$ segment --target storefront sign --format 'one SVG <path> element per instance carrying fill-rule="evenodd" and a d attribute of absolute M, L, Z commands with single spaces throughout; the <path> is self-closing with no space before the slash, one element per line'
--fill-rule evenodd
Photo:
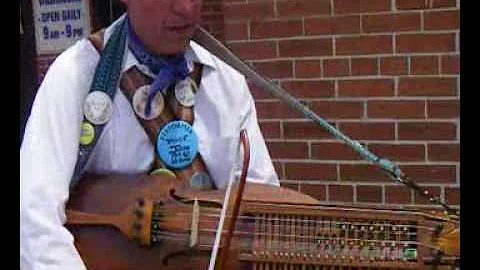
<path fill-rule="evenodd" d="M 89 0 L 33 0 L 33 13 L 35 25 L 36 39 L 36 47 L 38 55 L 49 54 L 56 54 L 61 52 L 80 39 L 89 35 L 91 30 L 90 25 L 90 17 L 88 3 Z"/>

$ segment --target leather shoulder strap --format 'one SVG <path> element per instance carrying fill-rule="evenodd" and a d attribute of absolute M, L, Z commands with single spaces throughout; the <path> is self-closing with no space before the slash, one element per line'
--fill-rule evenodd
<path fill-rule="evenodd" d="M 100 29 L 100 30 L 88 36 L 89 41 L 90 41 L 95 48 L 99 53 L 103 50 L 103 46 L 104 32 L 105 29 Z"/>

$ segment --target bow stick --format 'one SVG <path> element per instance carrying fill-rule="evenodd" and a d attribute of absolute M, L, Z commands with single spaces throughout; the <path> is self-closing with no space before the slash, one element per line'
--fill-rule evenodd
<path fill-rule="evenodd" d="M 216 237 L 211 257 L 210 256 L 209 270 L 223 270 L 228 257 L 229 249 L 235 226 L 240 207 L 241 197 L 242 197 L 249 165 L 250 157 L 250 148 L 247 133 L 245 129 L 242 129 L 240 133 L 240 143 L 243 147 L 243 163 L 242 170 L 236 195 L 229 225 L 222 249 L 220 252 L 219 261 L 216 263 L 216 257 L 219 247 L 220 239 L 222 234 L 223 226 L 226 215 L 226 210 L 228 207 L 229 196 L 231 192 L 231 188 L 235 169 L 235 165 L 232 166 L 232 171 L 230 175 L 229 182 L 225 195 L 224 202 L 220 219 L 219 225 L 217 229 Z M 239 144 L 238 151 L 240 148 Z"/>

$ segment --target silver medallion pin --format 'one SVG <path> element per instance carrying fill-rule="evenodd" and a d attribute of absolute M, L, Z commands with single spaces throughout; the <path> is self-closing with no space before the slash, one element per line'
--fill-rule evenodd
<path fill-rule="evenodd" d="M 178 102 L 182 105 L 186 107 L 190 107 L 194 105 L 195 103 L 195 95 L 197 91 L 197 86 L 195 82 L 189 77 L 188 77 L 184 80 L 179 81 L 175 85 L 175 97 Z"/>
<path fill-rule="evenodd" d="M 108 122 L 112 114 L 113 108 L 112 101 L 109 96 L 105 93 L 101 91 L 91 91 L 87 96 L 84 103 L 83 110 L 86 119 L 92 123 L 96 125 L 100 125 L 104 124 Z"/>
<path fill-rule="evenodd" d="M 201 190 L 209 190 L 213 189 L 213 186 L 212 181 L 207 173 L 203 172 L 195 172 L 189 182 L 190 183 L 190 187 Z"/>
<path fill-rule="evenodd" d="M 148 98 L 150 87 L 150 85 L 145 85 L 138 88 L 135 92 L 133 96 L 132 101 L 133 107 L 136 114 L 143 119 L 150 120 L 154 119 L 159 116 L 162 112 L 164 108 L 164 101 L 162 93 L 158 91 L 152 101 L 150 113 L 147 117 L 145 110 Z"/>

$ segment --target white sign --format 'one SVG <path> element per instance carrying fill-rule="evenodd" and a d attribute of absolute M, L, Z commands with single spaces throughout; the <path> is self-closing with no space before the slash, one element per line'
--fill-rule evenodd
<path fill-rule="evenodd" d="M 91 30 L 90 23 L 90 17 L 88 4 L 88 0 L 33 0 L 33 12 L 36 36 L 36 47 L 38 55 L 47 54 L 56 54 L 61 52 L 73 44 L 78 40 L 89 35 Z"/>

